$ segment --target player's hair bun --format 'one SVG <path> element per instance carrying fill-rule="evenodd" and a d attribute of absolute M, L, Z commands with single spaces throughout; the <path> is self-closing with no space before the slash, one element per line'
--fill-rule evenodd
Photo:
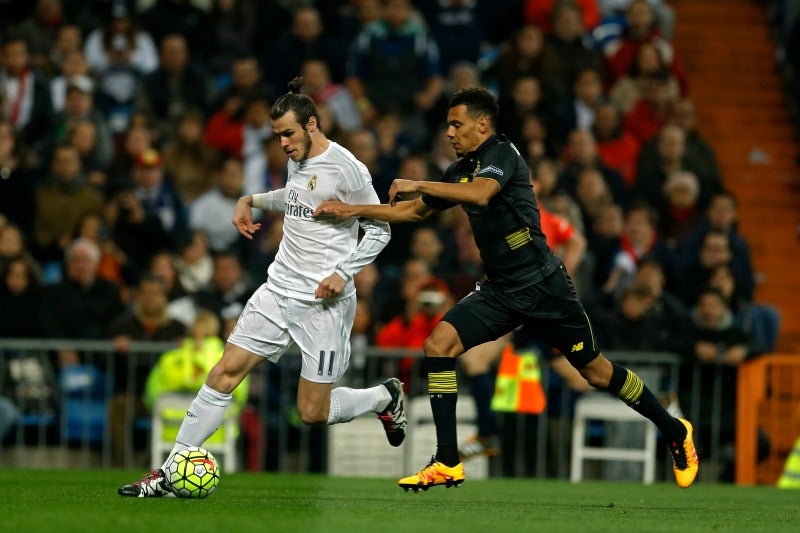
<path fill-rule="evenodd" d="M 288 88 L 290 93 L 299 94 L 304 94 L 304 82 L 302 77 L 298 76 L 291 80 L 288 84 Z"/>

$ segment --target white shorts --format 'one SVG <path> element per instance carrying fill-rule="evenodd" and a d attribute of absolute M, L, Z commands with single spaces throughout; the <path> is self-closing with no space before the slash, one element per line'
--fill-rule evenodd
<path fill-rule="evenodd" d="M 295 345 L 299 347 L 302 357 L 301 376 L 310 382 L 333 383 L 340 379 L 348 368 L 350 353 L 350 335 L 356 311 L 356 296 L 335 300 L 304 301 L 282 296 L 269 289 L 265 283 L 256 290 L 248 301 L 227 341 L 252 353 L 265 357 L 268 361 L 277 362 L 286 351 Z"/>

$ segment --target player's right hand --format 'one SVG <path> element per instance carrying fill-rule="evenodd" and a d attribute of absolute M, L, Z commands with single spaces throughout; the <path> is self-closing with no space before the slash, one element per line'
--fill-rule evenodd
<path fill-rule="evenodd" d="M 241 234 L 246 238 L 252 240 L 253 234 L 261 228 L 261 223 L 253 223 L 252 218 L 251 206 L 242 198 L 236 204 L 233 217 L 232 222 L 239 232 Z"/>
<path fill-rule="evenodd" d="M 332 200 L 328 199 L 321 203 L 316 209 L 313 214 L 313 218 L 321 218 L 323 219 L 327 217 L 348 218 L 353 216 L 351 206 L 337 200 Z"/>

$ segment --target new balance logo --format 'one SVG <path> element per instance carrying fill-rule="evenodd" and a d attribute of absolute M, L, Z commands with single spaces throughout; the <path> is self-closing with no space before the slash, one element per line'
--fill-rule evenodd
<path fill-rule="evenodd" d="M 582 342 L 575 344 L 572 347 L 571 352 L 577 352 L 583 350 L 584 346 L 584 343 Z"/>

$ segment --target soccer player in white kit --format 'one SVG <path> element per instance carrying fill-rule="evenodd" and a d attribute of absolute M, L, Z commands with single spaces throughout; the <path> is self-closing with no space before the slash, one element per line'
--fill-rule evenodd
<path fill-rule="evenodd" d="M 303 355 L 296 404 L 301 418 L 305 424 L 317 425 L 347 422 L 364 413 L 377 413 L 391 445 L 399 446 L 404 439 L 406 426 L 401 382 L 393 377 L 369 389 L 332 388 L 347 369 L 350 353 L 349 338 L 357 306 L 353 275 L 373 260 L 390 241 L 389 223 L 369 219 L 321 220 L 311 216 L 323 201 L 334 198 L 351 204 L 379 204 L 367 167 L 340 145 L 326 138 L 319 128 L 319 116 L 312 100 L 301 92 L 302 80 L 297 78 L 289 84 L 290 91 L 279 98 L 271 109 L 272 129 L 289 158 L 287 183 L 284 189 L 242 197 L 235 207 L 233 222 L 242 235 L 250 239 L 261 226 L 252 220 L 251 207 L 284 212 L 283 236 L 275 259 L 268 269 L 268 279 L 250 298 L 226 344 L 222 358 L 212 369 L 186 414 L 170 456 L 190 446 L 201 446 L 220 425 L 234 390 L 253 368 L 265 359 L 275 363 L 292 345 L 297 345 Z M 120 496 L 155 497 L 171 494 L 162 469 L 157 468 L 141 480 L 118 488 Z M 364 236 L 358 240 L 359 226 Z"/>

